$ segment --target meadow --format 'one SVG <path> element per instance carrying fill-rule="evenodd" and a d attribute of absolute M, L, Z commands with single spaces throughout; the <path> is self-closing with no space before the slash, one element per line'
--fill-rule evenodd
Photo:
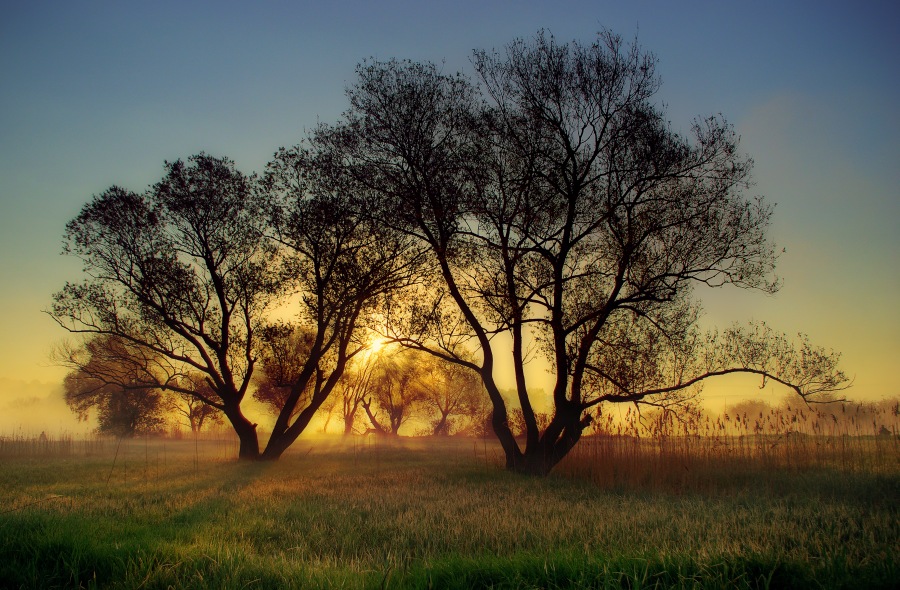
<path fill-rule="evenodd" d="M 507 473 L 500 466 L 500 451 L 490 439 L 454 439 L 354 437 L 301 441 L 278 463 L 237 463 L 235 441 L 219 435 L 194 440 L 144 439 L 128 440 L 12 437 L 0 441 L 0 588 L 894 588 L 900 579 L 900 445 L 896 435 L 736 432 L 678 435 L 679 424 L 660 420 L 641 431 L 600 434 L 585 439 L 549 478 L 538 479 Z"/>

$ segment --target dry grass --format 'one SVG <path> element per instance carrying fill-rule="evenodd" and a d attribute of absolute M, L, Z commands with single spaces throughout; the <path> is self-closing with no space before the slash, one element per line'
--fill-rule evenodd
<path fill-rule="evenodd" d="M 604 488 L 635 487 L 710 491 L 733 484 L 740 485 L 748 479 L 782 481 L 782 475 L 813 471 L 834 473 L 836 477 L 856 475 L 896 475 L 900 470 L 900 418 L 896 399 L 875 404 L 837 405 L 810 407 L 787 404 L 774 408 L 762 402 L 746 402 L 719 416 L 710 415 L 696 408 L 676 414 L 671 412 L 638 413 L 630 409 L 621 417 L 606 415 L 594 425 L 594 434 L 584 438 L 556 470 L 558 474 L 588 479 Z"/>
<path fill-rule="evenodd" d="M 647 416 L 632 423 L 633 431 L 587 437 L 549 479 L 533 479 L 502 471 L 500 450 L 491 440 L 454 440 L 353 438 L 348 441 L 306 440 L 273 465 L 235 463 L 236 447 L 231 439 L 102 441 L 78 451 L 42 453 L 46 441 L 17 440 L 0 463 L 0 587 L 291 588 L 447 587 L 460 588 L 661 588 L 892 587 L 899 575 L 897 557 L 900 553 L 900 453 L 896 437 L 854 433 L 755 432 L 727 431 L 704 436 L 679 431 L 687 422 Z"/>

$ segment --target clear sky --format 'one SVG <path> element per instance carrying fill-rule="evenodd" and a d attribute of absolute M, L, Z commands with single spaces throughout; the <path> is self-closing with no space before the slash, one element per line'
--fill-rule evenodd
<path fill-rule="evenodd" d="M 48 352 L 67 335 L 42 312 L 65 280 L 79 280 L 80 262 L 60 256 L 63 227 L 89 198 L 115 183 L 139 191 L 161 178 L 163 162 L 203 151 L 233 158 L 243 172 L 260 171 L 278 146 L 296 144 L 317 121 L 334 121 L 346 106 L 342 90 L 353 81 L 354 65 L 366 57 L 444 61 L 446 70 L 468 69 L 472 49 L 497 47 L 546 27 L 560 40 L 590 40 L 601 26 L 640 40 L 641 46 L 657 54 L 663 85 L 660 95 L 675 129 L 686 130 L 694 116 L 723 113 L 742 135 L 742 149 L 755 159 L 756 191 L 777 204 L 772 237 L 786 251 L 777 270 L 785 285 L 775 297 L 729 289 L 703 294 L 710 326 L 761 318 L 784 332 L 806 331 L 815 342 L 842 351 L 845 370 L 856 378 L 849 396 L 864 400 L 900 394 L 896 373 L 900 365 L 900 55 L 900 9 L 895 2 L 840 2 L 498 1 L 166 2 L 19 2 L 0 0 L 0 433 L 14 429 L 72 428 L 73 423 L 58 396 L 63 370 L 48 365 Z M 713 399 L 758 395 L 754 382 L 739 381 L 707 388 Z"/>

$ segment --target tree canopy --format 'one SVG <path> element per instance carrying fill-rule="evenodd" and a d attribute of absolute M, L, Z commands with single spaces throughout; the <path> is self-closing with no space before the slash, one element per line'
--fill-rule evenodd
<path fill-rule="evenodd" d="M 776 246 L 767 238 L 773 207 L 752 192 L 752 160 L 741 152 L 734 129 L 722 116 L 698 117 L 685 135 L 674 130 L 656 96 L 661 86 L 655 56 L 605 30 L 589 43 L 562 43 L 544 31 L 498 50 L 473 53 L 474 80 L 431 64 L 396 60 L 362 62 L 347 93 L 349 108 L 336 124 L 320 124 L 300 146 L 279 150 L 261 178 L 243 176 L 228 160 L 201 155 L 166 165 L 166 177 L 143 195 L 115 187 L 91 201 L 66 228 L 67 252 L 83 258 L 88 280 L 57 293 L 51 315 L 69 331 L 110 335 L 166 360 L 150 383 L 182 391 L 180 374 L 200 373 L 209 388 L 186 393 L 223 412 L 241 439 L 241 457 L 260 457 L 255 427 L 242 413 L 241 403 L 251 386 L 277 417 L 264 456 L 275 459 L 292 443 L 339 384 L 349 362 L 364 349 L 369 329 L 478 376 L 492 406 L 491 425 L 503 448 L 508 469 L 546 475 L 578 441 L 601 403 L 625 402 L 670 407 L 695 397 L 703 380 L 739 371 L 786 385 L 810 403 L 848 386 L 834 353 L 780 334 L 761 323 L 708 333 L 699 328 L 701 289 L 731 287 L 776 292 Z M 541 356 L 554 379 L 549 414 L 537 412 L 524 365 Z M 498 355 L 509 355 L 516 387 L 508 403 L 498 386 Z M 285 325 L 271 322 L 270 311 L 289 302 L 300 312 Z M 431 401 L 444 420 L 434 428 L 446 432 L 450 400 Z M 511 408 L 524 425 L 524 441 L 516 438 L 510 420 Z M 351 396 L 345 414 L 352 416 L 363 398 Z M 512 342 L 508 351 L 495 344 L 502 333 Z M 400 413 L 389 428 L 395 432 L 403 420 Z"/>
<path fill-rule="evenodd" d="M 157 358 L 153 370 L 140 375 L 141 386 L 182 392 L 224 413 L 240 439 L 241 458 L 277 458 L 296 439 L 337 382 L 348 359 L 360 349 L 354 335 L 373 299 L 406 281 L 416 256 L 404 258 L 405 242 L 395 240 L 353 212 L 362 207 L 355 197 L 328 183 L 328 163 L 312 161 L 300 149 L 280 151 L 262 179 L 241 174 L 229 159 L 200 155 L 166 164 L 165 178 L 142 194 L 115 187 L 92 199 L 66 227 L 65 252 L 82 258 L 86 280 L 79 284 L 68 284 L 55 295 L 50 315 L 71 332 L 115 337 L 140 354 Z M 254 383 L 254 373 L 261 359 L 270 378 L 281 368 L 274 385 L 287 389 L 278 401 L 277 425 L 261 455 L 255 425 L 244 414 L 241 405 Z M 268 314 L 294 300 L 301 309 L 294 328 L 279 332 Z M 309 336 L 305 346 L 284 347 L 287 335 L 298 330 Z M 188 375 L 201 375 L 206 387 L 198 389 Z"/>
<path fill-rule="evenodd" d="M 720 334 L 703 334 L 698 327 L 697 287 L 736 287 L 775 292 L 776 249 L 766 236 L 772 209 L 763 199 L 749 195 L 752 161 L 741 154 L 733 128 L 720 116 L 696 119 L 687 137 L 675 132 L 654 100 L 660 85 L 654 56 L 606 31 L 590 44 L 560 43 L 547 33 L 512 43 L 500 52 L 475 51 L 473 61 L 478 81 L 444 73 L 434 64 L 369 61 L 357 68 L 358 82 L 348 90 L 351 107 L 338 125 L 328 130 L 331 151 L 346 162 L 346 175 L 381 197 L 373 213 L 383 223 L 406 233 L 429 249 L 436 272 L 429 299 L 394 308 L 393 334 L 406 344 L 478 371 L 493 405 L 492 423 L 511 469 L 545 474 L 570 450 L 590 422 L 592 408 L 602 402 L 677 403 L 696 393 L 694 386 L 709 377 L 736 371 L 752 372 L 786 384 L 809 401 L 846 385 L 834 354 L 810 346 L 803 338 L 798 346 L 765 327 L 735 328 Z M 510 431 L 507 405 L 497 385 L 493 336 L 510 335 L 518 404 L 527 428 L 523 449 Z M 524 370 L 528 347 L 537 347 L 555 376 L 549 425 L 539 427 Z M 456 344 L 475 341 L 482 355 L 476 362 L 452 354 Z"/>

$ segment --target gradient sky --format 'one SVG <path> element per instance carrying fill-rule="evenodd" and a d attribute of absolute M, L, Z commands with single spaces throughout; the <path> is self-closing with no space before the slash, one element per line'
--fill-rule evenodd
<path fill-rule="evenodd" d="M 346 106 L 342 90 L 353 81 L 354 65 L 366 57 L 444 61 L 446 71 L 467 70 L 472 49 L 497 47 L 545 27 L 561 40 L 590 40 L 602 26 L 632 38 L 658 56 L 663 85 L 660 97 L 676 130 L 687 130 L 693 117 L 722 112 L 742 136 L 742 149 L 755 159 L 755 191 L 777 204 L 771 238 L 786 251 L 777 270 L 785 285 L 774 297 L 732 289 L 703 294 L 709 326 L 758 319 L 788 333 L 807 332 L 814 342 L 842 351 L 845 370 L 856 379 L 849 396 L 862 401 L 900 394 L 896 373 L 900 363 L 900 71 L 900 11 L 895 2 L 606 2 L 526 1 L 380 2 L 16 2 L 0 0 L 0 433 L 14 429 L 72 428 L 74 423 L 58 396 L 63 370 L 49 365 L 48 352 L 67 335 L 42 311 L 66 280 L 79 280 L 80 262 L 60 255 L 63 227 L 91 197 L 115 183 L 139 191 L 161 178 L 163 162 L 205 151 L 233 158 L 243 172 L 260 171 L 278 146 L 296 144 L 317 121 L 333 122 Z M 707 387 L 711 398 L 758 397 L 754 381 L 738 380 Z"/>

